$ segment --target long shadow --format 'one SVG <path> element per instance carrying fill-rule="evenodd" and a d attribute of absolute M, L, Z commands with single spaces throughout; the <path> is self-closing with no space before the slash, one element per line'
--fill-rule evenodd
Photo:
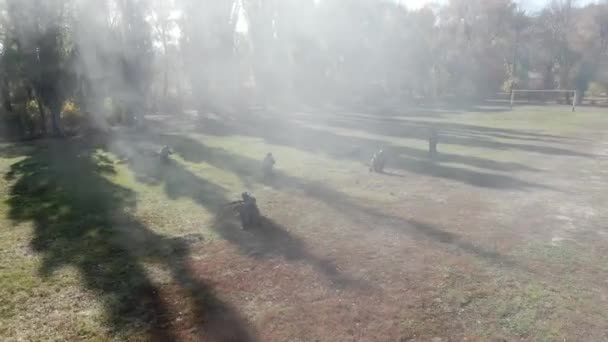
<path fill-rule="evenodd" d="M 311 113 L 306 113 L 295 117 L 308 122 L 322 123 L 328 126 L 337 127 L 358 129 L 365 128 L 371 128 L 375 132 L 380 131 L 382 132 L 387 131 L 400 136 L 404 133 L 411 134 L 415 134 L 419 133 L 424 135 L 426 131 L 416 132 L 416 128 L 432 126 L 442 130 L 458 131 L 499 138 L 518 140 L 525 140 L 541 142 L 564 142 L 572 140 L 574 138 L 551 134 L 506 128 L 481 126 L 463 123 L 430 121 L 410 118 L 406 116 L 396 115 L 392 116 L 363 114 L 357 113 L 329 113 L 323 113 L 322 115 Z M 421 115 L 424 119 L 430 116 Z"/>
<path fill-rule="evenodd" d="M 167 141 L 183 148 L 187 146 L 187 150 L 176 149 L 176 153 L 180 154 L 185 159 L 198 162 L 205 162 L 231 171 L 240 177 L 245 178 L 252 182 L 256 180 L 276 189 L 285 189 L 314 198 L 339 211 L 369 227 L 381 227 L 417 237 L 421 237 L 453 247 L 493 263 L 515 267 L 517 262 L 499 254 L 462 240 L 457 235 L 426 224 L 386 214 L 376 209 L 358 204 L 356 200 L 319 182 L 308 181 L 279 172 L 274 180 L 262 180 L 250 171 L 259 168 L 259 161 L 232 154 L 223 150 L 208 147 L 191 138 L 174 135 L 166 135 Z M 305 249 L 301 247 L 300 242 L 287 235 L 285 230 L 270 221 L 270 225 L 264 228 L 270 239 L 266 240 L 266 234 L 254 236 L 248 241 L 244 235 L 235 233 L 238 228 L 233 225 L 219 231 L 227 239 L 236 243 L 246 251 L 263 255 L 274 253 L 288 257 L 291 250 L 307 259 Z"/>
<path fill-rule="evenodd" d="M 107 177 L 115 171 L 113 162 L 97 152 L 100 146 L 93 146 L 80 140 L 54 141 L 32 146 L 25 158 L 13 165 L 5 177 L 13 182 L 8 201 L 10 218 L 16 222 L 32 222 L 34 226 L 34 236 L 31 242 L 32 249 L 42 255 L 41 276 L 48 277 L 61 267 L 72 266 L 82 274 L 82 285 L 95 293 L 104 306 L 107 323 L 114 335 L 125 336 L 145 329 L 149 340 L 174 341 L 178 339 L 171 327 L 173 318 L 161 293 L 161 289 L 155 286 L 140 261 L 148 259 L 169 268 L 174 275 L 174 279 L 182 288 L 186 288 L 191 301 L 195 303 L 196 311 L 194 318 L 201 329 L 199 333 L 209 336 L 218 335 L 222 332 L 212 330 L 221 327 L 209 326 L 210 316 L 219 315 L 230 320 L 230 331 L 239 334 L 237 341 L 254 341 L 256 337 L 251 333 L 247 322 L 232 307 L 215 296 L 208 285 L 195 277 L 188 268 L 189 246 L 187 240 L 166 238 L 155 233 L 129 215 L 128 211 L 136 206 L 136 195 L 130 190 L 109 181 Z"/>
<path fill-rule="evenodd" d="M 416 173 L 455 181 L 479 187 L 498 189 L 515 189 L 538 188 L 549 189 L 548 186 L 524 181 L 511 176 L 487 172 L 477 171 L 429 162 L 426 152 L 412 148 L 400 147 L 388 147 L 389 151 L 397 156 L 389 161 L 389 167 L 394 167 Z M 203 161 L 221 168 L 229 169 L 240 175 L 248 182 L 252 182 L 251 174 L 260 168 L 260 162 L 254 159 L 234 156 L 234 158 L 226 158 L 228 152 L 222 149 L 207 147 L 196 140 L 188 137 L 172 134 L 168 134 L 162 137 L 163 142 L 173 147 L 178 154 L 186 160 L 197 163 Z M 361 155 L 370 155 L 380 143 L 363 139 L 348 137 L 342 137 L 327 133 L 323 137 L 315 136 L 307 143 L 312 152 L 317 152 L 323 148 L 324 152 L 332 154 L 337 158 L 359 161 L 363 163 L 368 162 Z M 537 171 L 536 169 L 514 163 L 501 163 L 489 160 L 469 158 L 469 164 L 478 167 L 485 165 L 499 170 L 512 172 L 516 169 L 530 171 Z M 462 159 L 458 156 L 443 153 L 439 156 L 441 161 L 450 162 L 463 162 L 467 158 Z M 296 148 L 302 148 L 301 144 L 284 140 L 279 141 L 269 138 L 272 143 L 279 144 L 291 144 Z M 359 146 L 355 150 L 352 146 Z M 328 139 L 333 139 L 329 143 Z"/>
<path fill-rule="evenodd" d="M 340 129 L 350 129 L 385 136 L 419 139 L 424 141 L 428 140 L 428 131 L 431 126 L 436 127 L 440 133 L 440 143 L 499 150 L 503 151 L 510 150 L 560 156 L 567 156 L 593 158 L 593 154 L 579 152 L 560 147 L 535 144 L 496 141 L 492 138 L 503 138 L 508 137 L 514 140 L 532 140 L 537 142 L 552 143 L 565 138 L 559 136 L 508 129 L 504 129 L 462 124 L 399 120 L 394 119 L 388 122 L 384 122 L 377 119 L 356 120 L 351 117 L 337 118 L 329 116 L 320 119 L 319 124 Z M 218 122 L 210 125 L 210 120 L 206 120 L 197 127 L 206 134 L 226 135 L 230 133 L 235 134 L 252 136 L 262 138 L 270 143 L 277 144 L 314 151 L 331 152 L 332 148 L 349 144 L 353 146 L 360 146 L 367 141 L 378 146 L 390 145 L 387 141 L 358 138 L 335 134 L 328 130 L 315 129 L 300 123 L 278 117 L 266 118 L 262 117 L 255 120 L 232 123 L 227 127 Z M 462 158 L 460 162 L 467 163 L 467 158 Z M 469 161 L 475 161 L 475 157 L 469 157 Z M 462 156 L 453 156 L 457 158 Z"/>
<path fill-rule="evenodd" d="M 478 147 L 499 150 L 512 150 L 551 155 L 593 158 L 593 154 L 579 152 L 559 147 L 526 143 L 504 142 L 494 140 L 493 138 L 506 138 L 519 141 L 525 140 L 546 143 L 554 143 L 562 137 L 537 133 L 532 133 L 514 130 L 498 129 L 472 125 L 467 125 L 445 122 L 441 123 L 421 121 L 413 121 L 401 120 L 389 123 L 374 121 L 361 122 L 356 120 L 344 119 L 331 119 L 324 120 L 324 124 L 332 127 L 352 129 L 382 135 L 405 138 L 412 138 L 422 140 L 428 140 L 428 129 L 433 126 L 440 131 L 442 143 L 471 147 Z"/>
<path fill-rule="evenodd" d="M 523 164 L 515 162 L 504 162 L 470 156 L 452 154 L 448 153 L 440 152 L 438 158 L 438 162 L 444 162 L 461 164 L 487 170 L 503 172 L 519 172 L 523 171 L 528 172 L 540 172 L 539 169 Z M 404 155 L 412 159 L 417 159 L 421 162 L 424 162 L 428 160 L 428 151 L 402 146 L 388 145 L 387 147 L 393 154 L 400 155 Z"/>
<path fill-rule="evenodd" d="M 496 106 L 465 104 L 416 104 L 398 106 L 390 105 L 380 105 L 364 106 L 366 105 L 327 107 L 311 106 L 299 109 L 307 114 L 324 116 L 331 115 L 360 115 L 364 117 L 373 117 L 388 118 L 396 116 L 401 117 L 415 117 L 440 118 L 470 113 L 472 112 L 479 113 L 503 113 L 508 110 L 508 107 Z"/>
<path fill-rule="evenodd" d="M 243 251 L 253 257 L 261 257 L 273 255 L 280 256 L 290 261 L 302 261 L 311 265 L 337 286 L 364 287 L 362 283 L 340 273 L 335 265 L 330 261 L 319 258 L 310 253 L 303 241 L 289 232 L 287 228 L 283 227 L 268 219 L 264 219 L 264 224 L 257 230 L 250 232 L 243 231 L 234 220 L 225 220 L 221 214 L 213 227 L 224 239 L 236 245 Z M 134 151 L 129 156 L 128 166 L 133 170 L 139 180 L 143 182 L 163 185 L 166 193 L 172 198 L 186 197 L 191 199 L 209 210 L 222 212 L 225 205 L 231 201 L 227 196 L 227 192 L 222 188 L 199 177 L 186 169 L 177 162 L 161 163 L 158 157 L 142 151 L 138 151 L 136 146 Z M 229 160 L 225 158 L 225 154 L 196 142 L 195 140 L 174 135 L 149 135 L 145 134 L 135 137 L 135 141 L 152 143 L 147 139 L 153 137 L 153 144 L 167 144 L 185 160 L 197 162 L 205 161 L 219 168 L 229 170 L 239 175 L 244 179 L 244 183 L 253 183 L 256 175 L 250 172 L 256 169 L 253 161 L 243 160 Z"/>
<path fill-rule="evenodd" d="M 524 269 L 525 267 L 509 257 L 466 241 L 456 234 L 441 229 L 432 225 L 413 220 L 405 219 L 400 217 L 385 213 L 379 210 L 358 204 L 355 200 L 340 192 L 327 187 L 320 183 L 316 182 L 303 182 L 296 179 L 287 180 L 291 183 L 291 186 L 296 188 L 308 195 L 320 200 L 338 211 L 343 213 L 352 219 L 360 221 L 363 224 L 376 229 L 388 229 L 417 238 L 424 238 L 456 249 L 480 258 L 490 263 L 511 268 L 517 268 Z"/>
<path fill-rule="evenodd" d="M 161 162 L 157 151 L 167 143 L 162 136 L 140 133 L 126 136 L 114 136 L 108 148 L 113 153 L 119 156 L 133 172 L 137 181 L 150 185 L 161 185 L 168 197 L 172 199 L 187 198 L 208 209 L 214 210 L 220 205 L 228 201 L 228 194 L 226 189 L 216 184 L 203 179 L 173 160 L 166 162 Z"/>
<path fill-rule="evenodd" d="M 174 280 L 181 285 L 183 296 L 192 303 L 192 307 L 195 326 L 193 332 L 195 336 L 189 336 L 186 340 L 193 338 L 200 340 L 223 342 L 223 341 L 256 342 L 258 338 L 252 326 L 240 314 L 238 310 L 215 295 L 215 290 L 201 279 L 189 258 L 191 245 L 203 239 L 197 235 L 181 238 L 174 238 L 160 243 L 153 234 L 147 238 L 139 236 L 137 239 L 141 242 L 140 247 L 144 248 L 141 253 L 153 259 L 161 258 L 160 262 L 165 264 L 170 270 Z M 131 230 L 128 235 L 134 234 Z M 151 251 L 154 255 L 150 256 Z"/>
<path fill-rule="evenodd" d="M 390 166 L 406 170 L 413 173 L 452 180 L 479 187 L 497 189 L 536 189 L 555 190 L 554 188 L 545 185 L 528 182 L 512 177 L 505 175 L 488 173 L 443 165 L 430 161 L 398 156 L 391 159 Z M 444 161 L 442 154 L 438 159 Z"/>
<path fill-rule="evenodd" d="M 427 159 L 427 151 L 404 146 L 398 146 L 384 140 L 364 138 L 334 133 L 287 121 L 270 120 L 259 126 L 252 124 L 241 127 L 233 126 L 232 131 L 228 126 L 217 130 L 218 123 L 211 125 L 205 124 L 202 132 L 213 135 L 235 134 L 260 137 L 270 143 L 287 146 L 316 153 L 318 152 L 327 153 L 337 159 L 349 159 L 367 162 L 367 158 L 380 148 L 387 148 L 397 154 L 405 154 L 413 158 Z M 443 153 L 442 160 L 448 162 L 463 164 L 495 171 L 504 171 L 508 172 L 519 171 L 538 172 L 538 169 L 518 163 L 497 161 L 478 157 Z M 421 126 L 415 130 L 414 138 L 425 139 L 429 128 Z M 400 137 L 408 137 L 406 134 Z"/>
<path fill-rule="evenodd" d="M 229 216 L 223 215 L 216 221 L 214 229 L 225 239 L 239 246 L 242 251 L 255 258 L 263 259 L 275 256 L 281 257 L 290 262 L 295 262 L 300 261 L 308 264 L 323 275 L 336 286 L 343 287 L 365 289 L 369 289 L 369 284 L 341 273 L 335 264 L 330 260 L 320 258 L 310 253 L 304 241 L 291 234 L 286 228 L 280 225 L 269 218 L 263 217 L 260 225 L 245 232 L 241 229 L 237 221 Z"/>

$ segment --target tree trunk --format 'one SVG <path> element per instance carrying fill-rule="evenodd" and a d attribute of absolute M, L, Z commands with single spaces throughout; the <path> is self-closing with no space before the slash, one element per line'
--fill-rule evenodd
<path fill-rule="evenodd" d="M 167 106 L 166 105 L 168 101 L 168 71 L 169 65 L 168 67 L 168 62 L 166 62 L 164 69 L 163 89 L 163 106 Z"/>
<path fill-rule="evenodd" d="M 553 67 L 553 63 L 551 62 L 552 63 L 546 65 L 544 69 L 543 78 L 543 87 L 546 89 L 554 89 L 554 82 Z"/>
<path fill-rule="evenodd" d="M 175 74 L 175 81 L 177 93 L 177 104 L 179 108 L 175 108 L 181 113 L 183 109 L 184 105 L 184 91 L 182 85 L 182 81 L 178 70 Z"/>
<path fill-rule="evenodd" d="M 0 96 L 2 99 L 2 106 L 11 119 L 9 120 L 13 120 L 14 116 L 13 115 L 13 105 L 11 101 L 10 92 L 10 86 L 8 80 L 5 78 L 2 83 L 0 91 Z M 26 131 L 25 126 L 23 122 L 23 115 L 19 115 L 15 121 L 15 125 L 17 126 L 18 132 L 19 137 L 22 138 L 26 135 Z M 9 134 L 12 132 L 5 132 Z M 6 118 L 4 122 L 7 122 Z"/>
<path fill-rule="evenodd" d="M 13 112 L 13 108 L 12 103 L 10 98 L 10 94 L 8 80 L 5 78 L 2 84 L 1 97 L 2 97 L 3 105 L 4 109 L 8 112 L 11 113 Z"/>
<path fill-rule="evenodd" d="M 42 102 L 38 96 L 36 96 L 36 101 L 39 112 L 40 117 L 41 121 L 41 126 L 42 134 L 44 134 L 44 136 L 47 132 L 47 123 L 46 116 L 44 111 L 44 107 L 42 103 Z"/>
<path fill-rule="evenodd" d="M 55 136 L 63 136 L 63 132 L 61 128 L 60 117 L 60 106 L 54 105 L 53 105 L 51 109 L 51 116 L 52 130 L 52 134 Z"/>
<path fill-rule="evenodd" d="M 61 127 L 61 115 L 62 101 L 54 97 L 49 104 L 49 108 L 51 117 L 51 127 L 53 136 L 63 136 L 63 131 Z"/>
<path fill-rule="evenodd" d="M 170 109 L 167 108 L 168 100 L 168 87 L 169 87 L 168 83 L 169 63 L 168 49 L 167 32 L 166 27 L 163 25 L 161 32 L 162 43 L 164 55 L 163 78 L 163 82 L 162 97 L 163 101 L 162 106 L 162 110 L 166 112 Z"/>
<path fill-rule="evenodd" d="M 165 34 L 163 34 L 163 38 L 164 58 L 164 65 L 163 86 L 163 105 L 166 106 L 168 98 L 168 94 L 169 80 L 168 81 L 169 75 L 168 77 L 169 71 L 169 58 L 167 50 L 167 44 Z"/>

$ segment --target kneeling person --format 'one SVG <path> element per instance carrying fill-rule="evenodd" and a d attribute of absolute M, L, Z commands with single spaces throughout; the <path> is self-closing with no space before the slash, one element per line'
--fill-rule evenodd
<path fill-rule="evenodd" d="M 267 153 L 262 163 L 262 167 L 263 175 L 264 177 L 268 177 L 272 175 L 273 173 L 275 163 L 276 163 L 272 153 Z"/>
<path fill-rule="evenodd" d="M 241 217 L 242 228 L 246 230 L 250 227 L 259 225 L 261 216 L 255 197 L 245 192 L 241 195 L 242 201 L 240 202 L 239 213 L 240 219 Z"/>
<path fill-rule="evenodd" d="M 159 153 L 161 161 L 165 163 L 169 162 L 170 160 L 169 156 L 173 154 L 173 153 L 170 148 L 167 145 L 163 146 L 163 147 Z"/>

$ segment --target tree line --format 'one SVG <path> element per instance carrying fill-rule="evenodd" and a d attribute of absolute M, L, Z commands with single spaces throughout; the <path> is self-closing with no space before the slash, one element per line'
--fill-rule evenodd
<path fill-rule="evenodd" d="M 136 124 L 149 112 L 175 113 L 184 106 L 224 114 L 247 112 L 251 106 L 283 104 L 334 104 L 354 106 L 395 101 L 402 103 L 456 99 L 474 101 L 514 89 L 575 89 L 583 96 L 604 94 L 608 85 L 608 1 L 583 6 L 572 0 L 550 0 L 540 11 L 531 13 L 512 0 L 452 0 L 412 11 L 391 0 L 0 0 L 0 116 L 3 133 L 22 138 L 77 130 L 87 125 L 102 127 L 113 124 Z"/>

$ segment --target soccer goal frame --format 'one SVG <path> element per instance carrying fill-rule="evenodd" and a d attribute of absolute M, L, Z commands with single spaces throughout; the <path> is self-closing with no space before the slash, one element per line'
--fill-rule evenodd
<path fill-rule="evenodd" d="M 512 110 L 515 104 L 516 94 L 519 93 L 551 93 L 572 94 L 572 112 L 576 112 L 577 96 L 577 90 L 536 90 L 518 89 L 514 89 L 511 91 L 510 102 L 510 107 Z"/>

